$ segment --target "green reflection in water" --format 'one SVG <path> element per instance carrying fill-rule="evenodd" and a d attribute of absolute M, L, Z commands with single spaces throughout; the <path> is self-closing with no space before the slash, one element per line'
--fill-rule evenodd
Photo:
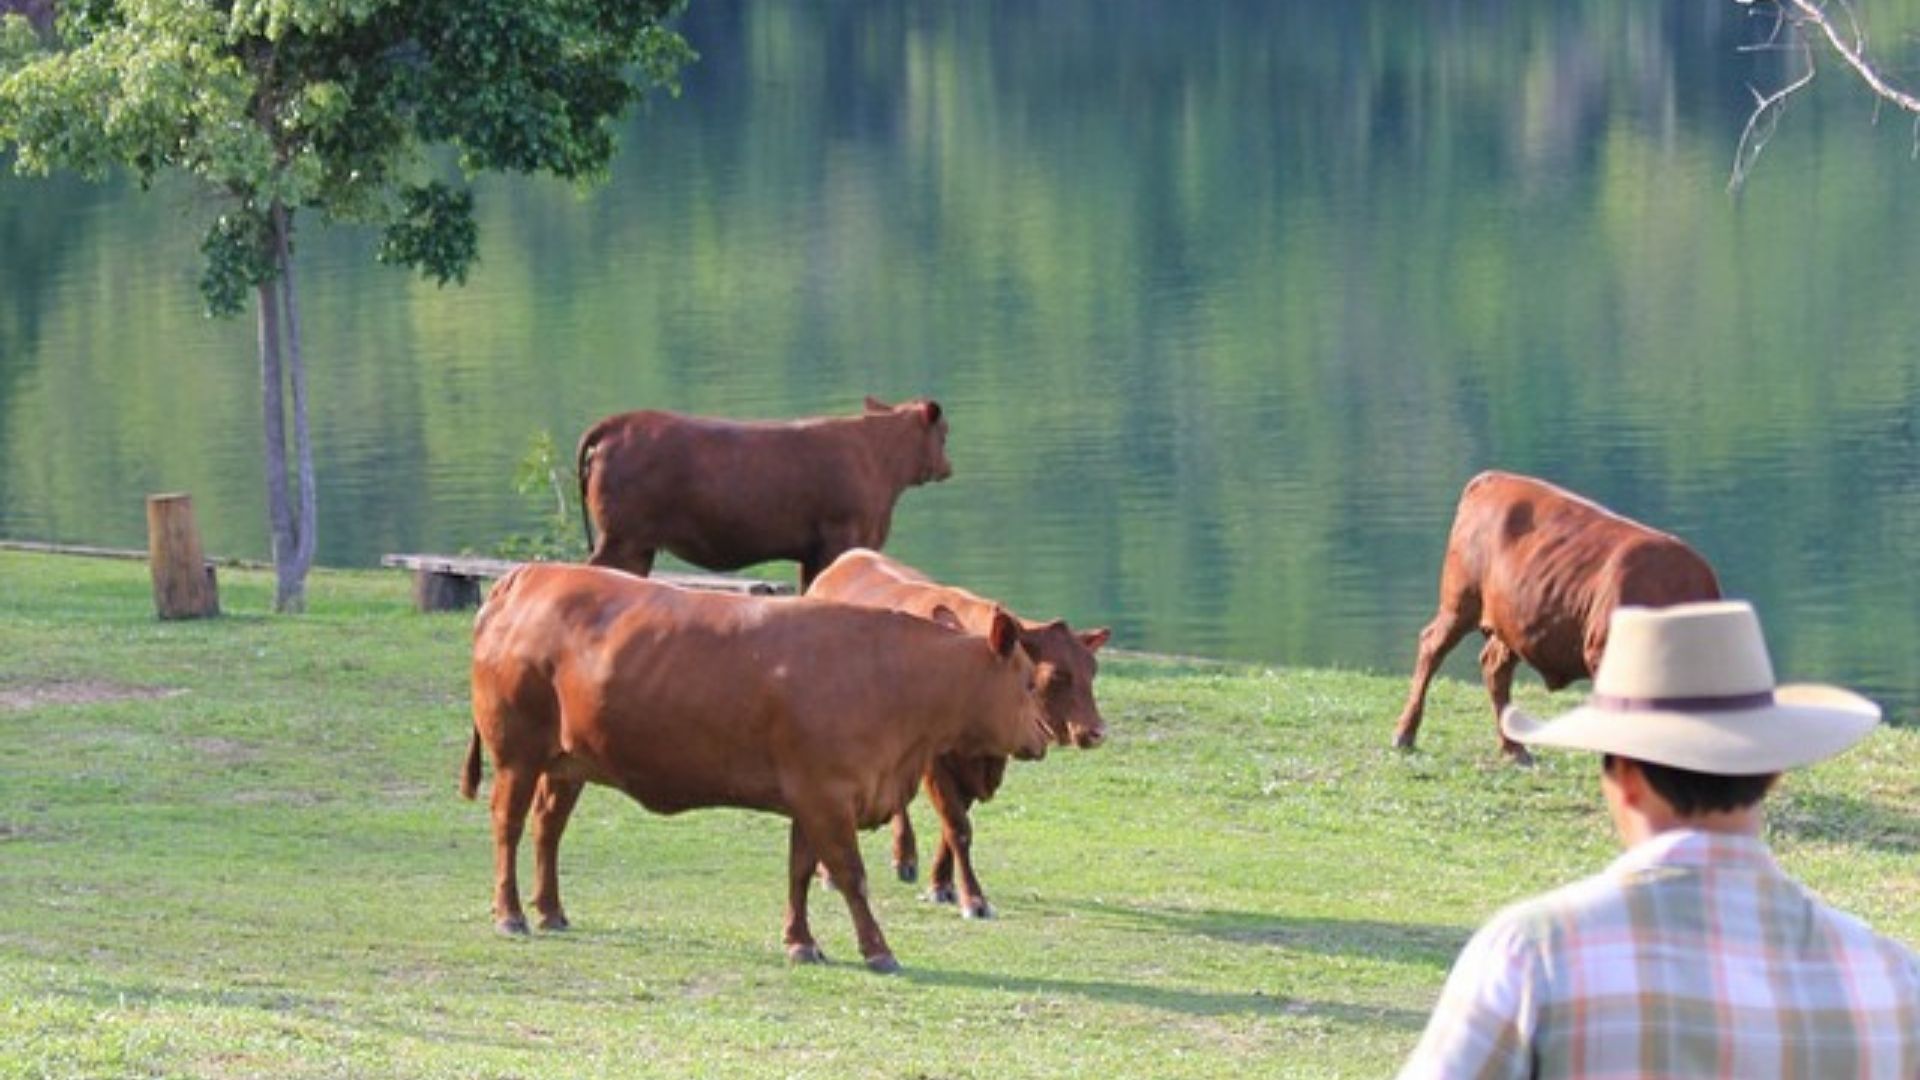
<path fill-rule="evenodd" d="M 852 411 L 863 396 L 939 395 L 952 414 L 955 480 L 904 496 L 892 549 L 905 559 L 1030 611 L 1115 627 L 1122 646 L 1401 671 L 1430 608 L 1453 497 L 1472 472 L 1492 465 L 1545 475 L 1692 539 L 1767 619 L 1783 675 L 1860 682 L 1908 711 L 1920 698 L 1916 413 L 1920 415 L 1920 318 L 1910 301 L 1920 171 L 1842 79 L 1827 79 L 1790 115 L 1742 199 L 1722 190 L 1752 82 L 1772 82 L 1775 59 L 1737 51 L 1748 27 L 1736 5 L 1108 3 L 695 3 L 685 29 L 703 56 L 682 99 L 633 118 L 611 185 L 590 192 L 496 180 L 482 185 L 482 263 L 467 289 L 440 290 L 371 264 L 368 237 L 321 231 L 301 237 L 325 563 L 371 565 L 385 550 L 486 548 L 541 512 L 510 489 L 513 467 L 537 430 L 566 440 L 602 413 L 642 406 L 764 417 Z M 200 316 L 192 193 L 7 180 L 0 194 L 0 535 L 138 545 L 146 492 L 191 489 L 212 551 L 257 556 L 265 550 L 251 328 Z M 1876 42 L 1920 30 L 1920 4 L 1874 5 Z"/>

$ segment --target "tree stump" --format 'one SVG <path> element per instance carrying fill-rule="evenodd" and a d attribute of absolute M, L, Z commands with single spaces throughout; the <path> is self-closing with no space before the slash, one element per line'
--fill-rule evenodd
<path fill-rule="evenodd" d="M 198 618 L 219 615 L 215 568 L 206 562 L 189 495 L 184 493 L 151 495 L 146 502 L 149 539 L 149 561 L 157 614 L 162 619 Z"/>
<path fill-rule="evenodd" d="M 414 598 L 417 610 L 424 612 L 452 611 L 480 606 L 481 598 L 480 581 L 477 577 L 423 568 L 416 571 L 414 581 Z"/>

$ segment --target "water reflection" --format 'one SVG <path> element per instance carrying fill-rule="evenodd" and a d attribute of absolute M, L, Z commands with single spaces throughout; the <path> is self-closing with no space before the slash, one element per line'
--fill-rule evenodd
<path fill-rule="evenodd" d="M 1721 190 L 1753 82 L 1778 74 L 1737 47 L 1748 30 L 1735 4 L 1564 5 L 1545 0 L 1417 5 L 1065 0 L 1006 4 L 696 0 L 685 29 L 703 56 L 680 99 L 633 118 L 611 185 L 583 196 L 553 184 L 484 180 L 481 266 L 466 289 L 441 291 L 371 264 L 367 236 L 310 227 L 301 240 L 326 564 L 370 565 L 386 550 L 487 548 L 542 512 L 509 489 L 514 465 L 538 429 L 566 441 L 600 414 L 645 405 L 757 417 L 853 411 L 863 396 L 939 395 L 952 415 L 955 479 L 902 498 L 895 553 L 1030 611 L 1112 626 L 1125 647 L 1403 671 L 1431 606 L 1452 503 L 1465 479 L 1490 465 L 1545 475 L 1693 540 L 1767 619 L 1783 675 L 1859 681 L 1908 710 L 1920 700 L 1920 588 L 1910 581 L 1920 506 L 1913 431 L 1920 400 L 1919 316 L 1907 300 L 1920 173 L 1837 78 L 1795 109 L 1742 200 Z M 265 550 L 251 328 L 198 315 L 195 204 L 186 191 L 0 182 L 0 535 L 137 545 L 147 491 L 192 489 L 213 551 L 258 555 Z M 1876 41 L 1920 29 L 1920 4 L 1875 5 Z"/>

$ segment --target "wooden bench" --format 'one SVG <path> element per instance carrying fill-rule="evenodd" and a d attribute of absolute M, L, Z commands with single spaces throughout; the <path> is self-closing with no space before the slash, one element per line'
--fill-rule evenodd
<path fill-rule="evenodd" d="M 482 557 L 401 553 L 384 555 L 380 561 L 383 566 L 407 569 L 414 571 L 414 598 L 417 609 L 424 612 L 454 610 L 478 606 L 481 599 L 481 581 L 497 579 L 521 564 L 517 561 Z M 682 587 L 757 595 L 793 594 L 795 588 L 789 584 L 726 575 L 655 572 L 651 579 Z"/>

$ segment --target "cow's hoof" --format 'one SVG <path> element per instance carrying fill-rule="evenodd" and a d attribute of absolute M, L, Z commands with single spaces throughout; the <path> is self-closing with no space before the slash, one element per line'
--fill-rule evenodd
<path fill-rule="evenodd" d="M 541 917 L 538 926 L 542 931 L 561 932 L 570 930 L 570 921 L 561 913 L 555 913 Z"/>
<path fill-rule="evenodd" d="M 994 917 L 994 912 L 990 904 L 982 898 L 978 898 L 961 906 L 961 914 L 963 918 L 971 920 L 986 920 Z"/>
<path fill-rule="evenodd" d="M 824 953 L 814 942 L 804 944 L 791 944 L 787 946 L 787 956 L 790 963 L 795 965 L 806 964 L 823 964 L 828 961 Z"/>
<path fill-rule="evenodd" d="M 529 934 L 528 923 L 523 915 L 515 915 L 509 917 L 496 920 L 495 928 L 498 933 L 504 936 L 525 936 Z"/>
<path fill-rule="evenodd" d="M 1535 763 L 1534 758 L 1526 748 L 1519 746 L 1515 746 L 1505 751 L 1508 758 L 1515 766 L 1531 768 Z"/>
<path fill-rule="evenodd" d="M 866 965 L 870 971 L 879 974 L 894 974 L 900 970 L 900 965 L 891 953 L 881 953 L 866 958 Z"/>
<path fill-rule="evenodd" d="M 917 863 L 910 861 L 895 863 L 894 869 L 899 880 L 905 883 L 914 883 L 917 879 Z"/>
<path fill-rule="evenodd" d="M 1409 751 L 1416 749 L 1415 737 L 1411 735 L 1396 734 L 1392 742 L 1393 747 L 1398 750 Z"/>
<path fill-rule="evenodd" d="M 948 904 L 957 903 L 957 894 L 951 885 L 935 885 L 924 895 L 924 899 L 930 902 Z"/>

